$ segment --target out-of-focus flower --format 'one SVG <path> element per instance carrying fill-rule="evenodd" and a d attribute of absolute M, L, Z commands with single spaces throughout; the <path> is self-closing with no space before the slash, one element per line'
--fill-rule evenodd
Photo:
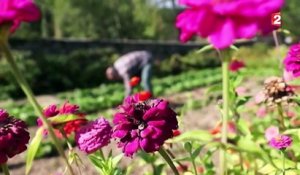
<path fill-rule="evenodd" d="M 271 126 L 267 128 L 265 132 L 265 137 L 267 141 L 269 141 L 273 138 L 278 136 L 279 134 L 279 128 L 275 126 Z"/>
<path fill-rule="evenodd" d="M 237 132 L 235 123 L 231 121 L 229 121 L 227 125 L 229 127 L 227 127 L 229 135 L 230 134 L 236 134 L 236 132 Z M 213 136 L 214 135 L 221 133 L 222 127 L 222 123 L 220 122 L 214 127 L 216 128 L 211 129 L 210 132 Z"/>
<path fill-rule="evenodd" d="M 291 81 L 295 78 L 292 73 L 285 70 L 284 69 L 283 78 L 285 82 L 287 82 Z"/>
<path fill-rule="evenodd" d="M 300 43 L 299 43 L 291 46 L 287 55 L 284 61 L 285 69 L 286 71 L 291 73 L 294 77 L 299 77 L 300 75 Z"/>
<path fill-rule="evenodd" d="M 296 116 L 295 112 L 291 111 L 287 111 L 286 114 L 287 117 L 292 118 Z"/>
<path fill-rule="evenodd" d="M 235 89 L 235 90 L 238 96 L 244 96 L 246 94 L 247 90 L 245 87 L 240 86 Z"/>
<path fill-rule="evenodd" d="M 112 128 L 107 120 L 101 117 L 94 121 L 89 122 L 88 124 L 80 128 L 75 134 L 75 139 L 78 146 L 80 150 L 85 152 L 89 154 L 94 152 L 109 144 L 110 142 L 111 137 L 112 133 Z"/>
<path fill-rule="evenodd" d="M 257 110 L 256 115 L 261 118 L 265 117 L 267 114 L 267 108 L 264 106 L 262 106 Z"/>
<path fill-rule="evenodd" d="M 278 77 L 271 77 L 267 79 L 266 79 L 264 83 L 264 93 L 266 98 L 265 101 L 268 106 L 273 106 L 277 104 L 284 104 L 282 105 L 288 104 L 292 102 L 291 99 L 294 95 L 295 94 L 292 88 L 286 84 L 282 78 Z"/>
<path fill-rule="evenodd" d="M 169 106 L 167 101 L 159 99 L 151 99 L 146 102 L 142 102 L 138 101 L 138 95 L 134 95 L 126 98 L 123 103 L 120 107 L 120 112 L 116 113 L 113 121 L 114 125 L 113 137 L 119 139 L 118 147 L 122 147 L 124 152 L 126 156 L 131 156 L 135 153 L 140 149 L 141 149 L 148 153 L 158 151 L 165 141 L 173 136 L 173 130 L 176 130 L 178 128 L 178 124 L 176 114 Z"/>
<path fill-rule="evenodd" d="M 276 149 L 283 150 L 290 146 L 291 146 L 292 142 L 293 141 L 291 137 L 284 135 L 279 135 L 275 137 L 274 137 L 269 141 L 269 145 L 274 148 Z"/>
<path fill-rule="evenodd" d="M 131 78 L 130 83 L 131 87 L 133 87 L 137 86 L 140 82 L 141 78 L 140 80 L 140 77 L 135 76 Z"/>
<path fill-rule="evenodd" d="M 256 94 L 254 98 L 255 98 L 255 103 L 258 104 L 259 104 L 265 101 L 266 99 L 266 97 L 263 91 L 260 91 L 260 92 Z"/>
<path fill-rule="evenodd" d="M 52 124 L 55 129 L 56 130 L 54 130 L 57 137 L 62 138 L 63 138 L 63 136 L 59 129 L 62 129 L 67 136 L 68 136 L 79 129 L 79 128 L 87 123 L 87 121 L 85 118 L 85 114 L 80 113 L 79 111 L 79 107 L 78 105 L 70 104 L 69 102 L 65 102 L 61 107 L 62 108 L 58 108 L 57 105 L 50 105 L 46 108 L 43 111 L 44 115 L 48 118 L 59 116 L 62 116 L 72 114 L 76 115 L 79 118 L 74 120 L 59 124 L 53 123 Z M 42 121 L 39 117 L 37 120 L 37 123 L 39 127 L 43 125 Z M 47 135 L 48 131 L 46 130 L 43 131 L 44 135 Z"/>
<path fill-rule="evenodd" d="M 208 0 L 179 0 L 180 4 L 188 6 L 188 8 L 177 16 L 176 23 L 176 27 L 181 30 L 180 39 L 183 42 L 190 40 L 192 36 L 197 35 L 204 38 L 208 37 L 209 41 L 213 44 L 215 48 L 222 49 L 229 47 L 237 39 L 245 38 L 250 39 L 254 37 L 258 33 L 266 34 L 272 31 L 274 28 L 271 23 L 271 15 L 276 12 L 279 12 L 284 3 L 284 0 Z"/>
<path fill-rule="evenodd" d="M 175 168 L 180 172 L 186 172 L 188 169 L 188 165 L 184 164 L 182 164 L 177 167 Z"/>
<path fill-rule="evenodd" d="M 204 169 L 205 170 L 203 166 L 198 166 L 197 168 L 197 172 L 201 174 L 204 173 Z"/>
<path fill-rule="evenodd" d="M 27 149 L 27 145 L 29 141 L 29 132 L 27 131 L 27 127 L 25 123 L 22 120 L 16 119 L 9 115 L 5 110 L 1 109 L 0 110 L 0 164 L 6 163 L 8 159 L 13 157 L 16 155 L 21 153 Z"/>
<path fill-rule="evenodd" d="M 233 72 L 236 72 L 242 68 L 246 67 L 245 66 L 245 63 L 242 61 L 238 60 L 234 60 L 230 63 L 229 68 L 229 70 Z"/>
<path fill-rule="evenodd" d="M 0 26 L 4 24 L 6 25 L 10 25 L 10 31 L 13 32 L 19 27 L 22 22 L 31 22 L 36 21 L 40 19 L 41 15 L 39 8 L 36 6 L 32 0 L 0 0 Z"/>
<path fill-rule="evenodd" d="M 138 93 L 138 97 L 140 101 L 145 101 L 151 98 L 152 96 L 152 94 L 148 91 L 142 91 Z"/>

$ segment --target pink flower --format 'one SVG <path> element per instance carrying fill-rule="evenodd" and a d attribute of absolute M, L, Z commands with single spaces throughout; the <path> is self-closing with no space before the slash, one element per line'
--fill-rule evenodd
<path fill-rule="evenodd" d="M 290 72 L 293 76 L 294 77 L 299 77 L 300 75 L 300 43 L 299 43 L 291 46 L 287 55 L 284 61 L 285 69 L 286 71 Z"/>
<path fill-rule="evenodd" d="M 24 121 L 11 117 L 5 110 L 1 109 L 0 110 L 0 164 L 6 163 L 8 159 L 13 157 L 16 155 L 21 153 L 27 149 L 27 145 L 29 141 L 29 132 L 27 131 L 27 127 Z"/>
<path fill-rule="evenodd" d="M 108 121 L 103 118 L 98 118 L 97 120 L 89 122 L 89 123 L 78 130 L 75 135 L 75 139 L 78 146 L 80 150 L 85 152 L 89 154 L 94 152 L 109 144 L 110 142 L 112 132 L 112 128 L 109 123 Z"/>
<path fill-rule="evenodd" d="M 41 15 L 39 8 L 36 6 L 32 0 L 0 0 L 0 25 L 5 24 L 10 24 L 11 26 L 10 31 L 13 32 L 20 26 L 21 22 L 31 22 L 36 21 L 40 19 Z"/>
<path fill-rule="evenodd" d="M 267 128 L 265 132 L 265 137 L 267 141 L 269 141 L 273 138 L 277 137 L 279 134 L 279 128 L 275 126 L 271 126 Z"/>
<path fill-rule="evenodd" d="M 233 72 L 236 72 L 242 68 L 246 67 L 245 66 L 244 62 L 242 61 L 237 60 L 233 60 L 230 64 L 229 66 L 229 70 Z"/>
<path fill-rule="evenodd" d="M 259 104 L 265 101 L 266 97 L 263 91 L 261 91 L 255 95 L 255 100 L 256 104 Z"/>
<path fill-rule="evenodd" d="M 292 139 L 291 137 L 284 135 L 279 135 L 275 137 L 274 137 L 269 141 L 269 145 L 274 148 L 276 149 L 283 150 L 290 146 L 291 145 L 293 140 Z"/>
<path fill-rule="evenodd" d="M 178 124 L 176 114 L 169 106 L 167 101 L 159 99 L 151 99 L 146 102 L 142 102 L 138 101 L 138 94 L 127 97 L 124 101 L 120 108 L 121 111 L 115 114 L 113 122 L 115 126 L 112 137 L 119 139 L 118 146 L 123 148 L 123 152 L 124 152 L 126 156 L 131 156 L 139 150 L 141 149 L 148 153 L 158 151 L 165 141 L 173 136 L 173 130 L 176 130 L 178 128 Z"/>
<path fill-rule="evenodd" d="M 265 106 L 260 107 L 257 111 L 256 114 L 256 115 L 261 118 L 265 117 L 267 114 L 267 110 Z"/>
<path fill-rule="evenodd" d="M 247 90 L 245 87 L 240 86 L 235 89 L 235 90 L 238 96 L 242 96 L 246 94 Z"/>
<path fill-rule="evenodd" d="M 209 41 L 213 44 L 215 48 L 222 49 L 229 47 L 237 39 L 245 38 L 250 39 L 254 37 L 259 32 L 266 34 L 273 30 L 274 28 L 271 23 L 271 17 L 272 13 L 279 12 L 284 3 L 284 0 L 179 0 L 180 4 L 188 6 L 186 10 L 177 16 L 176 23 L 176 27 L 181 30 L 180 39 L 183 42 L 190 40 L 192 36 L 197 35 L 204 38 L 208 37 Z"/>
<path fill-rule="evenodd" d="M 283 78 L 285 82 L 287 82 L 291 81 L 295 78 L 294 77 L 292 73 L 285 70 L 284 69 Z"/>

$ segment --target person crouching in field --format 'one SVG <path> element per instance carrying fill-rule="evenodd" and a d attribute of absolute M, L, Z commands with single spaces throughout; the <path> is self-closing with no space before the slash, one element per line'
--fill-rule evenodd
<path fill-rule="evenodd" d="M 109 80 L 119 80 L 123 79 L 123 81 L 125 89 L 125 97 L 129 96 L 132 92 L 132 88 L 130 84 L 130 79 L 134 76 L 141 76 L 141 83 L 144 90 L 149 92 L 152 93 L 151 79 L 152 63 L 153 58 L 151 53 L 147 51 L 133 51 L 124 55 L 117 59 L 113 65 L 113 66 L 108 67 L 106 71 L 106 75 Z"/>

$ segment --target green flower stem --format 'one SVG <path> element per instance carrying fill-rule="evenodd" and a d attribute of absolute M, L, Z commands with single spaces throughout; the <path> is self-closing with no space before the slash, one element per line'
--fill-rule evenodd
<path fill-rule="evenodd" d="M 225 146 L 227 143 L 227 129 L 229 114 L 229 69 L 230 57 L 226 55 L 226 57 L 224 58 L 222 58 L 222 82 L 223 90 L 222 94 L 223 98 L 223 108 L 222 113 L 223 111 L 222 120 L 222 132 L 221 141 Z M 221 149 L 220 152 L 220 173 L 223 175 L 227 174 L 226 157 L 226 149 Z"/>
<path fill-rule="evenodd" d="M 166 152 L 162 146 L 158 152 L 160 153 L 160 154 L 165 160 L 171 168 L 174 174 L 175 175 L 179 175 L 179 173 L 170 157 L 169 156 Z"/>
<path fill-rule="evenodd" d="M 284 114 L 282 105 L 279 104 L 278 107 L 279 118 L 278 118 L 280 126 L 280 128 L 283 132 L 286 128 L 284 122 Z"/>
<path fill-rule="evenodd" d="M 283 164 L 282 165 L 282 169 L 283 175 L 285 175 L 285 155 L 283 149 L 281 152 L 282 156 L 282 160 Z"/>
<path fill-rule="evenodd" d="M 64 152 L 64 150 L 59 141 L 55 135 L 53 127 L 43 114 L 41 106 L 38 103 L 30 87 L 27 82 L 18 68 L 14 59 L 10 51 L 7 40 L 6 40 L 2 38 L 0 40 L 0 48 L 2 51 L 7 61 L 8 62 L 12 72 L 19 85 L 23 91 L 26 95 L 28 100 L 34 108 L 38 116 L 40 116 L 45 127 L 48 131 L 51 138 L 59 153 L 64 160 L 68 168 L 70 175 L 75 175 L 74 174 L 73 170 Z M 3 37 L 3 36 L 4 35 L 0 36 Z"/>
<path fill-rule="evenodd" d="M 10 175 L 8 167 L 6 163 L 2 164 L 1 165 L 2 170 L 4 174 L 5 175 Z"/>

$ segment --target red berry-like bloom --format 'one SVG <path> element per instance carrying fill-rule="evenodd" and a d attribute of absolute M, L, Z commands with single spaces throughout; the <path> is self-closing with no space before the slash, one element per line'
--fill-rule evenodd
<path fill-rule="evenodd" d="M 48 118 L 57 116 L 62 115 L 74 114 L 78 116 L 78 119 L 74 120 L 61 124 L 52 124 L 54 128 L 62 128 L 67 136 L 68 136 L 79 129 L 79 128 L 87 123 L 87 120 L 85 119 L 85 115 L 81 113 L 79 113 L 79 107 L 78 105 L 74 105 L 67 102 L 66 101 L 60 109 L 55 105 L 50 105 L 46 108 L 45 108 L 43 112 L 46 117 Z M 56 132 L 57 137 L 61 138 L 63 137 L 61 133 L 58 129 L 55 129 L 55 134 Z M 37 120 L 38 126 L 42 126 L 42 122 L 41 119 L 39 119 Z M 44 134 L 45 135 L 47 135 L 47 131 L 45 129 Z"/>
<path fill-rule="evenodd" d="M 230 71 L 235 72 L 236 72 L 242 68 L 246 67 L 245 66 L 245 63 L 242 61 L 237 60 L 233 60 L 230 64 L 229 69 Z"/>
<path fill-rule="evenodd" d="M 21 153 L 27 149 L 27 145 L 29 141 L 30 136 L 29 135 L 26 124 L 22 120 L 16 119 L 10 116 L 9 115 L 5 110 L 1 109 L 0 110 L 0 164 L 6 163 L 9 157 L 10 158 L 11 158 L 16 155 Z"/>
<path fill-rule="evenodd" d="M 130 83 L 131 87 L 133 87 L 137 86 L 140 82 L 141 79 L 139 77 L 135 76 L 131 78 Z"/>
<path fill-rule="evenodd" d="M 153 99 L 146 102 L 140 102 L 137 95 L 126 97 L 123 103 L 120 107 L 120 112 L 116 113 L 113 121 L 114 125 L 114 129 L 112 137 L 119 139 L 118 146 L 123 148 L 123 152 L 124 152 L 126 156 L 131 156 L 135 153 L 140 149 L 141 149 L 148 153 L 158 151 L 165 141 L 173 136 L 173 130 L 176 130 L 178 128 L 178 124 L 176 114 L 169 106 L 167 101 L 159 99 Z"/>
<path fill-rule="evenodd" d="M 145 101 L 151 98 L 152 96 L 151 92 L 147 91 L 142 91 L 138 93 L 138 97 L 140 101 Z"/>

